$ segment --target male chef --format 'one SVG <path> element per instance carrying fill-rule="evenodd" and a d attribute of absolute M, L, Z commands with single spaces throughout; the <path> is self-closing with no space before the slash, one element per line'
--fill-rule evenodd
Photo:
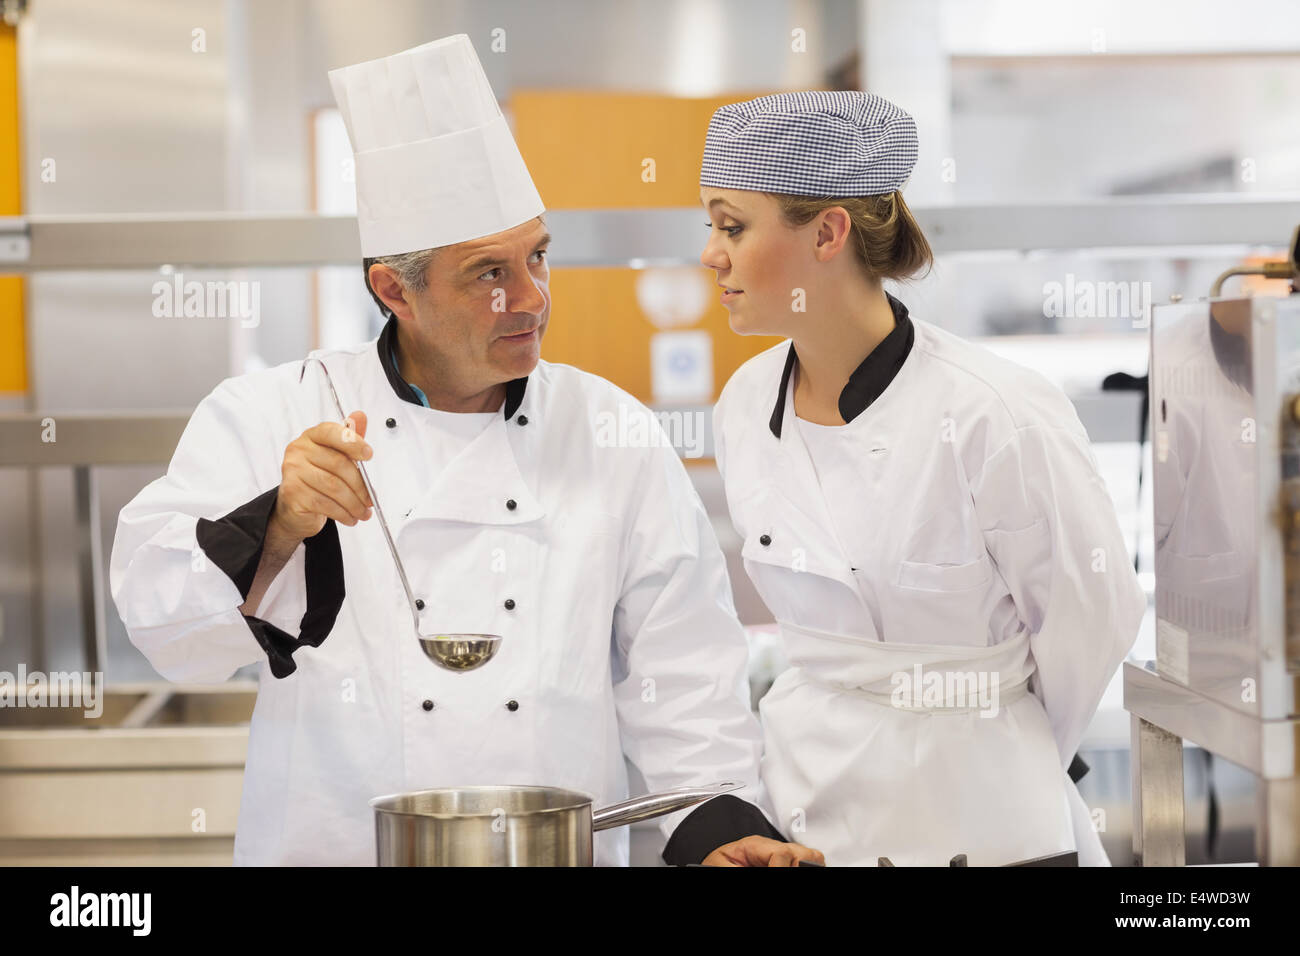
<path fill-rule="evenodd" d="M 131 639 L 162 675 L 174 681 L 221 682 L 245 665 L 261 665 L 234 851 L 237 864 L 372 864 L 376 859 L 371 797 L 437 786 L 539 784 L 583 790 L 602 805 L 627 797 L 626 754 L 653 791 L 720 781 L 742 781 L 745 789 L 662 819 L 668 864 L 793 865 L 821 854 L 785 841 L 764 814 L 768 803 L 758 778 L 762 733 L 748 705 L 746 643 L 733 608 L 724 562 L 703 507 L 671 446 L 603 448 L 595 438 L 603 414 L 646 410 L 613 384 L 574 368 L 539 361 L 550 310 L 544 208 L 467 36 L 459 35 L 329 73 L 355 154 L 359 229 L 369 288 L 390 318 L 377 340 L 221 382 L 196 408 L 165 474 L 121 511 L 111 564 L 111 591 Z M 409 579 L 422 634 L 492 633 L 503 637 L 497 656 L 475 671 L 445 671 L 422 654 L 410 607 L 356 463 L 363 461 Z M 627 828 L 596 834 L 596 864 L 627 864 Z M 350 415 L 342 422 L 329 383 Z"/>

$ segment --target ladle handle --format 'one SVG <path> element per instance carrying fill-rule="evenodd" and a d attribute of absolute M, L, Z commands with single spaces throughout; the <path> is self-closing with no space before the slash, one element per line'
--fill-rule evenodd
<path fill-rule="evenodd" d="M 419 612 L 404 568 L 373 486 L 363 463 L 359 460 L 355 462 L 373 504 L 374 510 L 397 571 L 408 602 L 416 632 L 419 633 Z M 327 368 L 322 359 L 312 356 L 305 359 L 300 374 L 300 383 L 305 373 L 307 362 L 318 362 L 324 373 L 329 390 L 341 420 L 345 422 L 349 419 L 342 405 Z"/>

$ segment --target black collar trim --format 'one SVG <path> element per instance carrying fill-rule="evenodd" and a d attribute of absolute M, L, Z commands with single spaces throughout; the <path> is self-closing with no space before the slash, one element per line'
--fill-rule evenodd
<path fill-rule="evenodd" d="M 842 391 L 838 404 L 839 412 L 846 423 L 852 421 L 881 395 L 900 370 L 914 343 L 915 329 L 905 305 L 887 292 L 887 299 L 894 314 L 895 327 L 872 351 L 855 370 Z M 788 386 L 797 360 L 795 348 L 792 340 L 779 386 L 777 398 L 769 423 L 772 434 L 780 439 Z"/>
<path fill-rule="evenodd" d="M 399 398 L 410 403 L 424 407 L 411 385 L 404 380 L 395 366 L 393 359 L 395 352 L 397 321 L 394 317 L 390 317 L 379 337 L 377 345 L 378 356 L 388 381 Z M 528 376 L 506 382 L 506 397 L 503 408 L 504 417 L 510 419 L 522 404 L 528 381 Z"/>

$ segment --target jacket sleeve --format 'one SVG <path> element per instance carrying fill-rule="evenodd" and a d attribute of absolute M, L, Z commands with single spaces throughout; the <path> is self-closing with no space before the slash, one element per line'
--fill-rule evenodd
<path fill-rule="evenodd" d="M 1034 688 L 1046 710 L 1064 767 L 1069 766 L 1111 677 L 1133 645 L 1147 604 L 1133 567 L 1115 513 L 1084 432 L 1077 421 L 1063 426 L 1032 425 L 1020 428 L 992 454 L 972 483 L 972 493 L 988 550 L 1009 589 L 1021 621 L 1030 631 L 1030 646 L 1036 665 Z"/>
<path fill-rule="evenodd" d="M 120 512 L 110 565 L 110 590 L 131 640 L 162 676 L 174 681 L 219 682 L 228 679 L 239 667 L 265 660 L 277 678 L 293 672 L 292 652 L 302 644 L 318 645 L 329 632 L 344 596 L 341 551 L 333 521 L 299 548 L 269 587 L 253 617 L 240 613 L 260 562 L 267 524 L 276 504 L 282 449 L 266 424 L 264 413 L 238 380 L 226 380 L 201 402 L 187 425 L 165 475 L 147 486 Z"/>
<path fill-rule="evenodd" d="M 655 448 L 642 472 L 629 534 L 627 568 L 613 622 L 616 663 L 614 694 L 625 752 L 653 791 L 725 781 L 743 782 L 744 789 L 659 819 L 668 842 L 663 859 L 674 866 L 699 862 L 716 847 L 752 834 L 784 839 L 770 822 L 771 808 L 759 778 L 763 734 L 749 704 L 747 643 L 734 609 L 724 559 L 705 510 L 680 460 L 670 447 Z"/>

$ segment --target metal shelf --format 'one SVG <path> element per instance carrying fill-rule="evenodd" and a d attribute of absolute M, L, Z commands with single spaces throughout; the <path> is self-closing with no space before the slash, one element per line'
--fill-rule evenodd
<path fill-rule="evenodd" d="M 359 264 L 361 256 L 355 218 L 312 214 L 264 215 L 199 213 L 161 216 L 0 217 L 0 272 L 22 273 L 52 270 L 153 269 L 165 264 L 219 268 L 301 267 Z M 972 205 L 920 208 L 912 210 L 936 253 L 1061 249 L 1168 247 L 1280 244 L 1300 220 L 1300 197 L 1237 197 L 1124 198 L 1059 204 Z M 545 214 L 554 239 L 551 260 L 558 268 L 696 264 L 705 236 L 703 211 L 696 208 L 555 210 Z"/>

